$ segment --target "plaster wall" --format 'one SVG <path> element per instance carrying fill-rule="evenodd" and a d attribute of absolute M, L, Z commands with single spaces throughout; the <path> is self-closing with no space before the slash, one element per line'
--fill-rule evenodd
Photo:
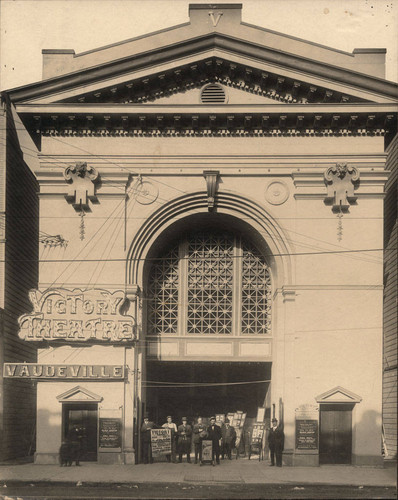
<path fill-rule="evenodd" d="M 382 204 L 383 182 L 378 176 L 384 166 L 383 137 L 343 137 L 265 138 L 245 137 L 223 138 L 113 138 L 63 138 L 62 143 L 43 137 L 43 154 L 38 174 L 41 180 L 41 230 L 51 234 L 60 234 L 69 242 L 66 248 L 43 249 L 39 286 L 96 287 L 126 289 L 126 261 L 131 242 L 145 220 L 167 203 L 190 193 L 207 192 L 202 170 L 215 169 L 220 171 L 219 192 L 236 193 L 261 206 L 280 228 L 285 242 L 291 250 L 292 280 L 279 283 L 274 297 L 272 322 L 273 347 L 272 402 L 278 406 L 279 397 L 283 399 L 287 454 L 294 452 L 294 409 L 305 403 L 314 404 L 316 396 L 338 385 L 359 395 L 363 400 L 356 405 L 353 415 L 353 461 L 359 464 L 379 463 L 380 457 L 381 393 L 382 289 L 382 236 Z M 324 202 L 326 190 L 322 175 L 327 168 L 340 161 L 355 165 L 361 172 L 357 201 L 342 218 L 343 236 L 339 242 L 337 232 L 339 219 Z M 101 184 L 97 190 L 99 204 L 90 204 L 91 211 L 84 216 L 85 240 L 79 238 L 81 219 L 64 197 L 66 191 L 62 173 L 65 166 L 76 161 L 86 161 L 100 172 Z M 156 187 L 159 196 L 152 204 L 142 205 L 132 196 L 126 205 L 124 194 L 129 172 L 140 173 Z M 60 409 L 54 413 L 54 397 L 64 391 L 62 383 L 40 384 L 38 403 L 49 414 L 55 426 L 60 425 Z M 265 195 L 268 184 L 281 179 L 289 191 L 288 199 L 281 206 L 268 202 Z M 89 389 L 104 396 L 104 405 L 122 401 L 122 384 L 100 384 L 96 390 L 94 381 Z M 88 358 L 102 362 L 113 349 L 105 347 L 106 351 L 84 349 L 73 362 L 93 352 Z M 46 433 L 42 426 L 37 437 L 47 443 Z M 51 427 L 52 439 L 60 439 L 60 432 Z M 49 357 L 62 356 L 68 351 L 62 351 Z M 40 444 L 42 450 L 48 451 L 48 444 Z M 48 386 L 52 391 L 43 393 Z"/>
<path fill-rule="evenodd" d="M 98 408 L 111 409 L 118 408 L 123 405 L 124 397 L 124 382 L 98 382 L 86 380 L 62 382 L 55 381 L 37 382 L 37 448 L 35 458 L 35 463 L 57 463 L 59 449 L 62 437 L 62 404 L 57 400 L 58 396 L 75 387 L 80 386 L 104 398 L 99 404 Z M 54 349 L 39 349 L 38 362 L 46 364 L 72 364 L 76 365 L 83 364 L 124 364 L 124 349 L 115 347 L 93 346 L 79 349 L 69 346 L 64 346 Z"/>

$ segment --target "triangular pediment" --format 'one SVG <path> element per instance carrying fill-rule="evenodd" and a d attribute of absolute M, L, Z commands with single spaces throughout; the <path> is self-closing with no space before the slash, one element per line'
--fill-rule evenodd
<path fill-rule="evenodd" d="M 321 394 L 315 398 L 318 403 L 359 403 L 362 399 L 361 397 L 354 393 L 342 387 L 338 386 L 334 388 Z"/>
<path fill-rule="evenodd" d="M 77 386 L 57 396 L 57 400 L 60 402 L 75 402 L 98 403 L 102 401 L 102 397 L 92 392 L 85 388 L 80 386 Z"/>

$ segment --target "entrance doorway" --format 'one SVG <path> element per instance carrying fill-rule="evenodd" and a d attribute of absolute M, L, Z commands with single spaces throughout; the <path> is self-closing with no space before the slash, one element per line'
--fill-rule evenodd
<path fill-rule="evenodd" d="M 352 414 L 353 404 L 320 404 L 320 441 L 319 458 L 320 464 L 350 464 L 352 451 Z"/>
<path fill-rule="evenodd" d="M 190 422 L 199 416 L 207 418 L 215 414 L 225 414 L 229 412 L 242 411 L 247 414 L 247 418 L 256 418 L 258 406 L 263 407 L 270 382 L 258 382 L 271 379 L 271 363 L 259 362 L 182 362 L 148 361 L 147 366 L 147 377 L 149 381 L 147 391 L 147 410 L 150 414 L 151 419 L 160 424 L 165 423 L 167 415 L 172 415 L 175 423 L 181 423 L 181 416 L 186 416 Z"/>
<path fill-rule="evenodd" d="M 67 436 L 71 429 L 76 425 L 81 428 L 83 437 L 82 440 L 81 461 L 97 461 L 97 430 L 98 408 L 97 403 L 63 403 L 63 439 Z"/>

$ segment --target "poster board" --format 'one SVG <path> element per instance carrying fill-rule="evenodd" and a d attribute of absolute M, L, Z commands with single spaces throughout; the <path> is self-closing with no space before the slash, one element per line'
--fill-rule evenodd
<path fill-rule="evenodd" d="M 245 421 L 246 417 L 246 413 L 243 413 L 243 411 L 238 411 L 233 414 L 233 418 L 231 422 L 231 425 L 236 428 L 234 429 L 239 429 L 243 428 Z"/>
<path fill-rule="evenodd" d="M 212 441 L 210 440 L 202 440 L 202 463 L 205 464 L 212 464 Z"/>
<path fill-rule="evenodd" d="M 265 407 L 258 407 L 257 412 L 256 422 L 264 422 L 265 418 Z"/>
<path fill-rule="evenodd" d="M 254 423 L 253 426 L 252 434 L 251 439 L 251 445 L 254 445 L 261 446 L 264 438 L 266 425 L 265 423 Z"/>
<path fill-rule="evenodd" d="M 122 409 L 103 409 L 99 408 L 98 433 L 98 448 L 99 452 L 120 452 L 122 447 Z"/>
<path fill-rule="evenodd" d="M 295 446 L 297 450 L 318 450 L 318 420 L 312 419 L 296 419 L 296 437 Z"/>
<path fill-rule="evenodd" d="M 295 410 L 295 449 L 300 451 L 302 453 L 317 453 L 319 446 L 319 408 L 314 405 L 303 405 Z"/>
<path fill-rule="evenodd" d="M 160 429 L 151 429 L 151 439 L 152 455 L 157 457 L 171 454 L 172 450 L 171 445 L 171 429 L 167 428 Z"/>

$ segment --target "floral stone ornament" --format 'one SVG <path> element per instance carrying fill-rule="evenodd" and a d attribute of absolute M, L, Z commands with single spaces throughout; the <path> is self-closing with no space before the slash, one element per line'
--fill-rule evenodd
<path fill-rule="evenodd" d="M 80 227 L 80 239 L 84 241 L 85 233 L 85 226 L 84 221 L 85 211 L 89 211 L 89 200 L 92 202 L 97 202 L 96 189 L 95 184 L 99 177 L 98 173 L 94 167 L 89 167 L 86 162 L 78 162 L 73 166 L 69 166 L 65 168 L 64 175 L 65 180 L 70 184 L 68 192 L 65 197 L 68 202 L 78 211 L 81 218 Z"/>
<path fill-rule="evenodd" d="M 327 187 L 327 195 L 324 200 L 327 205 L 332 205 L 332 210 L 339 217 L 337 236 L 338 234 L 338 241 L 342 240 L 343 229 L 342 222 L 343 213 L 347 213 L 350 206 L 356 202 L 355 189 L 358 183 L 360 175 L 357 168 L 349 166 L 345 163 L 337 163 L 336 165 L 328 168 L 324 174 L 325 183 Z"/>

